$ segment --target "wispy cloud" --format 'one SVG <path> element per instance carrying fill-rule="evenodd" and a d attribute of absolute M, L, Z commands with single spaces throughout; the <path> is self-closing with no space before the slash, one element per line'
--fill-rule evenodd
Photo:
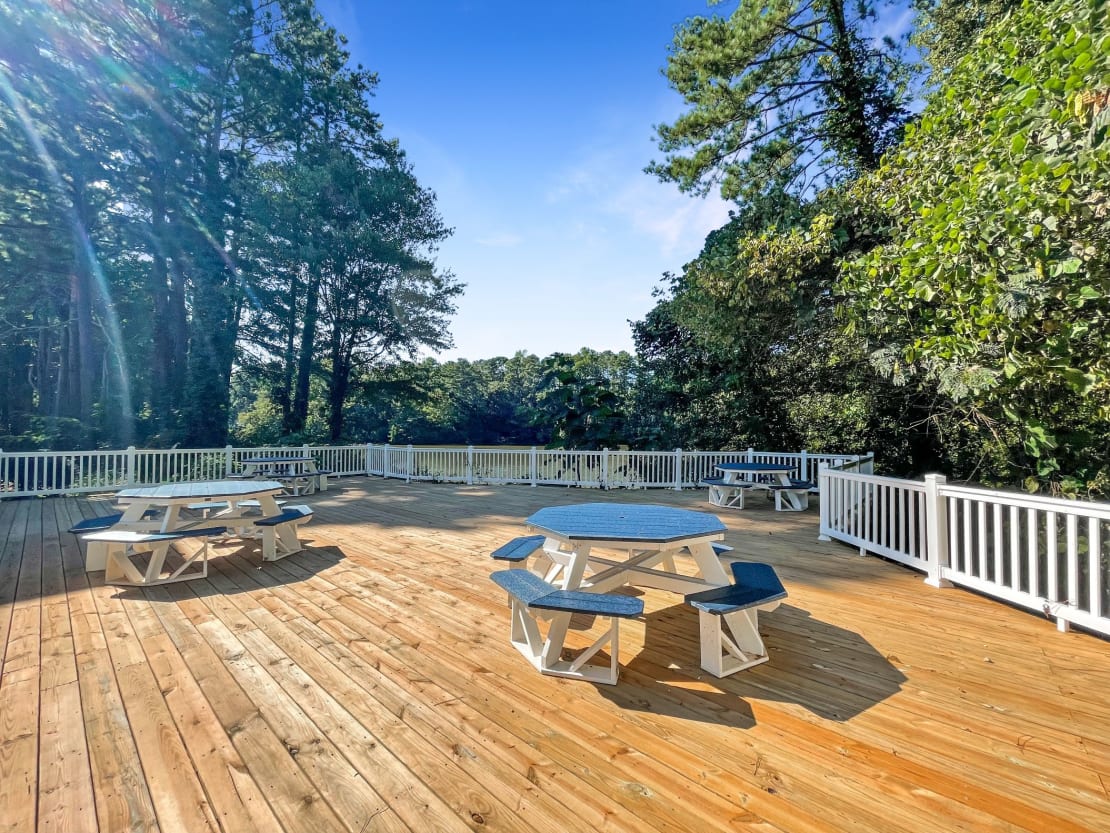
<path fill-rule="evenodd" d="M 900 41 L 912 28 L 916 12 L 911 8 L 888 8 L 872 23 L 870 35 L 874 40 L 879 41 L 889 38 L 896 42 Z"/>
<path fill-rule="evenodd" d="M 676 256 L 691 257 L 699 251 L 707 234 L 727 222 L 731 205 L 714 196 L 698 198 L 683 194 L 672 184 L 659 182 L 641 170 L 642 158 L 635 148 L 613 148 L 595 151 L 560 173 L 557 183 L 548 189 L 546 196 L 549 203 L 571 202 L 589 206 L 596 219 L 625 223 L 631 231 L 652 241 L 660 255 L 669 259 Z"/>

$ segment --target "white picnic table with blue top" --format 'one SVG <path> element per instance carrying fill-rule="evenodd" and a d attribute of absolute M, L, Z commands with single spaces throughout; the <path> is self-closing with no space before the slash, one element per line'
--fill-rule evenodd
<path fill-rule="evenodd" d="M 90 519 L 71 529 L 87 542 L 86 571 L 105 570 L 105 582 L 118 584 L 151 585 L 207 576 L 207 540 L 213 536 L 261 537 L 263 560 L 272 561 L 302 550 L 296 528 L 311 517 L 312 509 L 306 506 L 280 508 L 277 498 L 285 489 L 281 482 L 263 480 L 222 480 L 216 481 L 177 483 L 124 489 L 116 494 L 116 501 L 124 508 L 121 514 Z M 171 544 L 185 538 L 201 538 L 204 546 L 167 577 L 161 572 Z M 134 556 L 150 553 L 141 569 L 134 564 Z M 189 572 L 185 570 L 198 558 L 202 569 Z"/>
<path fill-rule="evenodd" d="M 738 588 L 722 565 L 719 557 L 732 549 L 720 542 L 728 528 L 715 516 L 707 513 L 659 505 L 595 503 L 542 508 L 525 520 L 527 527 L 540 534 L 514 539 L 492 553 L 493 558 L 524 567 L 495 572 L 490 577 L 509 594 L 512 611 L 510 641 L 542 673 L 615 685 L 618 676 L 619 620 L 643 614 L 643 599 L 611 592 L 625 586 L 649 587 L 678 593 L 699 612 L 702 669 L 720 677 L 767 660 L 754 618 L 758 609 L 773 609 L 786 594 L 773 572 L 760 574 L 766 587 Z M 588 648 L 572 659 L 563 659 L 563 650 L 572 615 L 583 613 L 610 620 L 609 628 Z M 678 572 L 675 558 L 685 551 L 693 559 L 696 575 Z M 606 666 L 587 664 L 605 646 L 611 658 Z M 768 565 L 732 564 L 731 571 L 738 581 L 743 569 Z M 549 620 L 546 636 L 540 631 L 540 620 Z"/>
<path fill-rule="evenodd" d="M 721 463 L 715 467 L 722 475 L 718 478 L 705 478 L 701 484 L 709 487 L 709 504 L 716 507 L 742 509 L 747 495 L 757 492 L 762 492 L 774 496 L 776 511 L 802 511 L 808 507 L 808 493 L 813 484 L 792 478 L 796 470 L 790 464 L 748 462 Z"/>
<path fill-rule="evenodd" d="M 606 592 L 626 584 L 651 587 L 683 593 L 728 584 L 728 578 L 712 546 L 712 542 L 721 540 L 728 529 L 719 519 L 707 513 L 660 505 L 595 503 L 544 508 L 527 518 L 525 523 L 529 528 L 546 536 L 544 552 L 553 565 L 545 580 L 559 582 L 564 590 L 587 588 L 597 592 Z M 675 571 L 674 555 L 687 549 L 698 567 L 698 577 L 683 576 Z M 625 554 L 621 560 L 601 556 L 593 551 L 598 548 Z"/>
<path fill-rule="evenodd" d="M 314 458 L 310 456 L 298 456 L 283 455 L 279 456 L 264 456 L 247 458 L 240 461 L 244 468 L 242 477 L 256 477 L 279 480 L 295 495 L 310 494 L 318 488 L 322 491 L 326 490 L 326 474 L 317 468 Z"/>

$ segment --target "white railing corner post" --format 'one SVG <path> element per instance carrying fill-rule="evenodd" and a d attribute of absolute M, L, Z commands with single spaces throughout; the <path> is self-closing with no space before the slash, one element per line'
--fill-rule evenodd
<path fill-rule="evenodd" d="M 136 484 L 136 464 L 137 460 L 136 449 L 134 446 L 129 446 L 126 451 L 125 462 L 125 485 L 132 486 Z"/>
<path fill-rule="evenodd" d="M 225 465 L 225 476 L 230 476 L 233 472 L 233 445 L 227 444 L 224 449 Z"/>
<path fill-rule="evenodd" d="M 676 491 L 681 491 L 683 486 L 683 453 L 681 448 L 676 448 L 674 452 L 674 482 L 673 489 Z"/>
<path fill-rule="evenodd" d="M 473 472 L 474 450 L 472 445 L 467 445 L 466 470 L 466 485 L 473 485 Z"/>
<path fill-rule="evenodd" d="M 406 460 L 406 470 L 405 475 L 406 483 L 411 482 L 411 478 L 413 473 L 413 463 L 414 455 L 412 443 L 411 443 L 407 445 Z"/>
<path fill-rule="evenodd" d="M 873 476 L 874 472 L 874 463 L 875 455 L 874 451 L 868 451 L 865 460 L 865 465 L 866 471 L 862 472 Z"/>
<path fill-rule="evenodd" d="M 831 479 L 828 469 L 828 462 L 819 462 L 818 467 L 818 494 L 819 516 L 819 533 L 818 540 L 824 542 L 830 542 L 832 539 L 830 535 Z"/>
<path fill-rule="evenodd" d="M 748 447 L 746 453 L 746 458 L 745 462 L 749 463 L 753 463 L 755 459 L 755 451 L 753 447 Z"/>
<path fill-rule="evenodd" d="M 608 476 L 609 472 L 609 448 L 603 448 L 602 452 L 601 465 L 600 488 L 607 490 L 609 488 L 609 480 Z"/>
<path fill-rule="evenodd" d="M 365 445 L 365 475 L 369 477 L 372 473 L 372 460 L 373 446 L 370 442 Z"/>
<path fill-rule="evenodd" d="M 530 446 L 530 484 L 534 489 L 537 485 L 537 450 L 536 446 Z"/>
<path fill-rule="evenodd" d="M 799 470 L 799 479 L 809 481 L 808 458 L 808 454 L 806 449 L 802 449 L 800 453 Z"/>
<path fill-rule="evenodd" d="M 925 506 L 927 537 L 928 575 L 924 583 L 939 588 L 951 587 L 952 583 L 945 578 L 945 572 L 949 565 L 947 500 L 940 492 L 940 488 L 947 483 L 945 475 L 929 474 L 924 476 L 925 488 Z"/>

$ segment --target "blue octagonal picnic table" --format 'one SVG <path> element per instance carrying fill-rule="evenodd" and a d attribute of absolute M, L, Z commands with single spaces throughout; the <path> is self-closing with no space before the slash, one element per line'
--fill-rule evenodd
<path fill-rule="evenodd" d="M 526 519 L 527 527 L 546 536 L 541 557 L 547 560 L 545 579 L 565 589 L 604 593 L 626 585 L 655 588 L 683 595 L 729 585 L 730 581 L 713 546 L 713 542 L 720 541 L 728 528 L 713 514 L 659 505 L 604 503 L 588 503 L 543 508 Z M 563 617 L 553 620 L 547 636 L 545 656 L 560 657 L 571 618 Z M 696 574 L 678 572 L 675 557 L 683 551 L 688 551 L 696 567 Z"/>
<path fill-rule="evenodd" d="M 660 505 L 605 503 L 588 503 L 543 508 L 524 521 L 530 529 L 545 535 L 544 554 L 554 563 L 547 580 L 558 581 L 564 589 L 605 592 L 627 584 L 652 587 L 682 593 L 730 584 L 711 542 L 722 540 L 727 527 L 713 514 Z M 696 577 L 677 573 L 674 557 L 685 549 L 691 554 L 697 569 Z M 605 549 L 607 556 L 598 555 L 597 549 Z"/>

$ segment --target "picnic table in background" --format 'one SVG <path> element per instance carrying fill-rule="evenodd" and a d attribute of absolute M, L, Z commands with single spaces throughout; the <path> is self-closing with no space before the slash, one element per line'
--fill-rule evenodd
<path fill-rule="evenodd" d="M 318 489 L 326 490 L 326 473 L 317 468 L 314 458 L 310 456 L 266 456 L 245 459 L 240 461 L 244 468 L 243 477 L 257 477 L 277 480 L 284 484 L 294 495 L 310 494 Z"/>
<path fill-rule="evenodd" d="M 309 507 L 280 508 L 275 498 L 285 490 L 281 482 L 263 480 L 220 480 L 123 489 L 115 498 L 125 509 L 109 526 L 83 535 L 87 544 L 86 571 L 106 570 L 105 580 L 114 583 L 149 585 L 206 576 L 207 539 L 213 535 L 233 534 L 247 537 L 262 536 L 263 560 L 272 560 L 301 551 L 296 527 L 312 515 Z M 204 538 L 203 548 L 167 577 L 161 573 L 171 543 L 191 537 Z M 147 564 L 141 571 L 132 562 L 132 556 L 150 553 Z M 183 572 L 198 557 L 202 559 L 202 570 L 191 573 Z"/>
<path fill-rule="evenodd" d="M 746 494 L 753 491 L 762 491 L 775 494 L 775 508 L 779 511 L 802 511 L 808 507 L 808 494 L 813 485 L 808 482 L 794 479 L 795 468 L 790 464 L 737 462 L 720 464 L 716 467 L 723 477 L 703 480 L 703 484 L 709 486 L 709 501 L 711 505 L 727 508 L 743 508 Z"/>

